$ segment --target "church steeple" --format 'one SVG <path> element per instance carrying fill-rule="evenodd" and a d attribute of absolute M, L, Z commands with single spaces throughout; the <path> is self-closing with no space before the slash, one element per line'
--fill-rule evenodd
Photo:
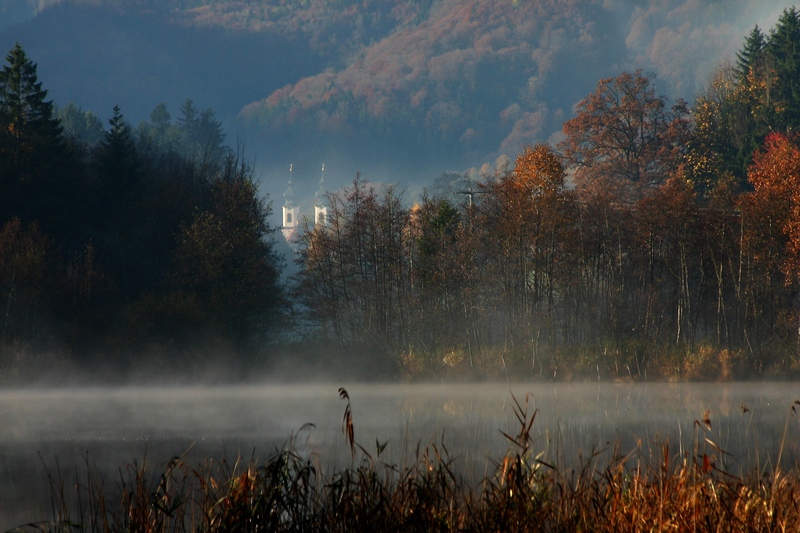
<path fill-rule="evenodd" d="M 327 225 L 327 194 L 324 183 L 324 162 L 322 165 L 322 173 L 317 192 L 315 194 L 315 225 L 319 226 L 323 226 Z"/>
<path fill-rule="evenodd" d="M 291 243 L 291 241 L 296 231 L 299 224 L 299 207 L 293 204 L 292 175 L 292 164 L 290 164 L 288 186 L 284 194 L 285 202 L 282 208 L 283 214 L 283 221 L 281 229 L 282 233 L 287 241 Z"/>

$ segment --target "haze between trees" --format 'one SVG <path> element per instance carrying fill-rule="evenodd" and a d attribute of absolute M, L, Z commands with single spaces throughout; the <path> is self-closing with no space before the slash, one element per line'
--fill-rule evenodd
<path fill-rule="evenodd" d="M 83 364 L 131 365 L 146 350 L 166 360 L 183 361 L 224 351 L 264 362 L 290 339 L 300 353 L 326 346 L 330 355 L 362 353 L 374 370 L 413 376 L 484 375 L 650 379 L 794 374 L 798 369 L 797 267 L 800 242 L 799 150 L 793 131 L 799 120 L 800 15 L 793 9 L 787 10 L 767 36 L 755 27 L 733 66 L 723 66 L 693 107 L 655 95 L 651 77 L 640 71 L 602 80 L 564 125 L 565 141 L 556 148 L 540 144 L 524 149 L 514 166 L 475 184 L 471 204 L 431 191 L 410 208 L 396 186 L 375 190 L 358 176 L 351 186 L 330 195 L 327 225 L 305 228 L 298 275 L 287 288 L 280 281 L 282 262 L 275 250 L 275 229 L 266 222 L 272 206 L 258 195 L 253 172 L 240 150 L 230 149 L 212 110 L 198 111 L 188 99 L 175 123 L 163 104 L 135 131 L 116 106 L 106 130 L 93 114 L 67 105 L 57 117 L 21 45 L 11 49 L 0 77 L 0 296 L 3 367 L 15 371 L 17 357 L 46 351 Z"/>

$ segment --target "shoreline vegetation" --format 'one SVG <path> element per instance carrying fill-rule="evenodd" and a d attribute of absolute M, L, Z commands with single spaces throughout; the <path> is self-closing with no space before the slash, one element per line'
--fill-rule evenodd
<path fill-rule="evenodd" d="M 800 415 L 800 399 L 793 403 L 774 462 L 764 450 L 764 462 L 738 474 L 725 467 L 734 461 L 717 444 L 708 411 L 694 421 L 691 448 L 679 451 L 657 438 L 625 451 L 612 443 L 570 463 L 558 451 L 558 439 L 545 443 L 530 436 L 538 411 L 530 408 L 527 394 L 522 401 L 511 395 L 517 427 L 509 433 L 503 432 L 509 448 L 502 457 L 488 458 L 486 478 L 472 485 L 459 474 L 458 459 L 449 457 L 445 440 L 417 447 L 416 459 L 408 465 L 389 464 L 381 455 L 387 444 L 378 442 L 368 449 L 355 440 L 349 394 L 340 388 L 340 399 L 347 401 L 341 428 L 350 453 L 350 465 L 330 472 L 322 464 L 326 458 L 306 454 L 297 435 L 315 429 L 306 425 L 264 461 L 207 460 L 196 467 L 175 456 L 162 470 L 150 468 L 147 462 L 129 464 L 119 470 L 119 479 L 110 480 L 87 464 L 84 475 L 75 470 L 75 480 L 57 468 L 49 471 L 54 520 L 23 525 L 11 531 L 136 531 L 140 532 L 227 531 L 510 531 L 581 531 L 586 532 L 657 531 L 760 532 L 797 531 L 800 526 L 800 464 L 781 468 L 792 422 Z"/>
<path fill-rule="evenodd" d="M 214 380 L 305 374 L 308 367 L 327 377 L 357 369 L 359 379 L 611 381 L 797 379 L 800 375 L 800 105 L 794 80 L 800 79 L 800 10 L 786 8 L 768 33 L 755 26 L 732 64 L 722 65 L 692 104 L 657 95 L 655 79 L 640 69 L 599 80 L 595 90 L 577 104 L 558 144 L 531 144 L 513 159 L 506 155 L 474 172 L 442 174 L 419 197 L 407 198 L 400 185 L 374 183 L 357 174 L 351 185 L 327 194 L 321 178 L 313 220 L 299 220 L 289 187 L 281 228 L 271 222 L 273 209 L 240 145 L 232 149 L 214 112 L 187 99 L 174 118 L 162 103 L 137 128 L 128 123 L 118 105 L 107 124 L 71 103 L 57 110 L 38 78 L 36 64 L 17 43 L 0 69 L 0 385 L 64 378 L 70 369 L 105 382 L 144 379 L 174 368 L 188 380 L 204 374 Z M 294 275 L 288 272 L 284 257 L 295 260 Z M 419 183 L 421 176 L 401 176 L 402 181 Z"/>
<path fill-rule="evenodd" d="M 480 383 L 484 382 L 539 383 L 555 382 L 602 383 L 795 381 L 800 379 L 800 358 L 785 358 L 782 352 L 753 354 L 746 350 L 719 349 L 710 344 L 688 348 L 631 342 L 622 347 L 580 347 L 500 349 L 486 351 L 471 358 L 465 350 L 451 349 L 436 355 L 405 352 L 396 358 L 386 354 L 379 356 L 366 349 L 360 353 L 314 344 L 289 346 L 262 360 L 221 362 L 219 355 L 200 351 L 181 357 L 164 358 L 161 353 L 144 354 L 128 366 L 121 367 L 115 363 L 97 364 L 89 368 L 83 367 L 71 359 L 54 353 L 33 353 L 22 350 L 11 360 L 0 363 L 0 386 L 7 388 L 27 388 L 50 384 L 57 386 L 159 384 L 162 380 L 171 384 L 282 383 L 311 383 L 335 380 L 372 382 L 423 383 Z M 432 357 L 442 362 L 434 372 L 424 366 Z"/>
<path fill-rule="evenodd" d="M 19 44 L 10 51 L 0 74 L 0 179 L 0 385 L 28 383 L 41 371 L 60 379 L 69 369 L 105 381 L 145 378 L 148 370 L 187 368 L 220 379 L 285 373 L 294 364 L 328 375 L 358 366 L 362 379 L 435 380 L 674 380 L 796 379 L 800 374 L 800 139 L 794 134 L 800 113 L 794 93 L 779 80 L 800 77 L 800 11 L 786 9 L 769 35 L 754 27 L 734 65 L 722 68 L 693 106 L 655 94 L 655 81 L 641 70 L 601 80 L 563 125 L 564 138 L 556 147 L 539 143 L 477 175 L 444 174 L 419 198 L 407 199 L 399 186 L 375 184 L 357 175 L 351 186 L 316 197 L 322 216 L 280 229 L 271 223 L 272 210 L 241 147 L 230 148 L 215 113 L 186 100 L 174 120 L 163 103 L 135 129 L 117 106 L 106 127 L 96 115 L 69 105 L 57 111 L 37 77 L 36 67 Z M 283 252 L 295 260 L 296 272 L 288 277 Z M 763 80 L 778 84 L 764 101 Z"/>

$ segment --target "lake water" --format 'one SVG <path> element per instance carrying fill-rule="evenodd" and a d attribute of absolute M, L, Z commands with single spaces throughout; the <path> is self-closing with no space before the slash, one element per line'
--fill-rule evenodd
<path fill-rule="evenodd" d="M 800 400 L 800 385 L 792 383 L 741 383 L 733 384 L 427 384 L 423 385 L 369 384 L 344 385 L 350 394 L 356 441 L 373 452 L 376 440 L 388 443 L 382 459 L 402 465 L 413 460 L 418 445 L 444 442 L 459 471 L 468 479 L 478 481 L 487 474 L 488 457 L 499 458 L 509 447 L 500 430 L 513 434 L 519 430 L 512 411 L 512 394 L 523 404 L 527 393 L 531 412 L 538 409 L 532 433 L 536 439 L 534 449 L 548 451 L 547 459 L 578 463 L 578 458 L 617 442 L 625 452 L 636 447 L 637 439 L 646 444 L 667 438 L 675 455 L 691 449 L 696 436 L 707 437 L 729 453 L 726 466 L 731 472 L 774 463 L 783 443 L 782 464 L 790 468 L 800 460 L 800 403 L 793 412 L 793 402 Z M 316 427 L 296 435 L 302 454 L 316 454 L 327 471 L 351 464 L 349 450 L 340 428 L 346 403 L 338 397 L 338 385 L 285 385 L 154 388 L 101 388 L 0 391 L 0 532 L 33 521 L 52 520 L 48 471 L 85 479 L 87 464 L 113 481 L 125 465 L 146 460 L 156 473 L 174 456 L 182 455 L 190 465 L 200 464 L 204 458 L 267 457 L 309 422 Z M 712 432 L 702 431 L 697 424 L 709 410 Z"/>

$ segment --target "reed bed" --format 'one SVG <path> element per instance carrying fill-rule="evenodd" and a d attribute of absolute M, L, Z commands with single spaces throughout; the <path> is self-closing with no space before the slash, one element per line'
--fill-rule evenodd
<path fill-rule="evenodd" d="M 14 531 L 163 532 L 303 532 L 406 531 L 472 532 L 607 532 L 628 531 L 771 532 L 800 531 L 800 464 L 788 469 L 780 468 L 783 443 L 775 465 L 758 465 L 742 475 L 726 471 L 726 452 L 716 445 L 708 413 L 695 421 L 692 448 L 675 453 L 668 442 L 641 443 L 625 453 L 618 448 L 596 450 L 571 467 L 559 453 L 539 448 L 530 434 L 538 412 L 529 408 L 528 396 L 521 402 L 512 397 L 518 428 L 505 434 L 509 451 L 489 463 L 488 475 L 476 485 L 466 483 L 443 442 L 417 447 L 416 460 L 404 467 L 383 460 L 384 443 L 369 450 L 355 440 L 348 393 L 340 388 L 340 396 L 347 403 L 341 427 L 350 452 L 350 466 L 325 474 L 317 456 L 303 457 L 294 437 L 264 461 L 207 460 L 196 467 L 175 456 L 159 473 L 152 473 L 146 462 L 123 467 L 113 482 L 89 468 L 70 482 L 57 466 L 50 473 L 54 520 L 22 526 Z M 800 407 L 800 400 L 792 406 L 792 417 Z"/>

